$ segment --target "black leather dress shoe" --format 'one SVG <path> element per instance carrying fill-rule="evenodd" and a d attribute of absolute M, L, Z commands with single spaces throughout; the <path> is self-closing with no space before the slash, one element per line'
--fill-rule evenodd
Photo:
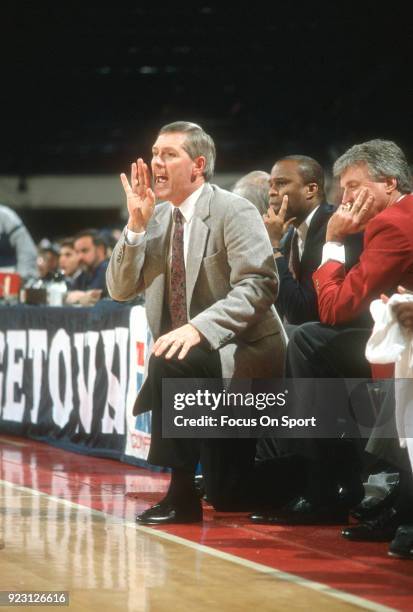
<path fill-rule="evenodd" d="M 413 560 L 413 525 L 403 525 L 398 528 L 395 536 L 390 545 L 388 553 L 391 556 L 404 559 L 409 559 Z"/>
<path fill-rule="evenodd" d="M 202 508 L 200 501 L 198 498 L 184 503 L 177 503 L 166 499 L 148 509 L 136 517 L 136 522 L 140 524 L 155 525 L 196 523 L 201 522 L 203 517 Z"/>
<path fill-rule="evenodd" d="M 348 527 L 342 530 L 342 536 L 347 539 L 355 541 L 365 541 L 378 542 L 391 541 L 394 537 L 398 527 L 405 521 L 406 515 L 392 507 L 386 509 L 376 517 L 353 527 Z"/>
<path fill-rule="evenodd" d="M 325 505 L 315 504 L 303 497 L 298 497 L 279 510 L 267 513 L 255 513 L 250 516 L 251 521 L 257 524 L 286 525 L 341 525 L 348 523 L 348 511 L 343 509 L 339 504 Z"/>

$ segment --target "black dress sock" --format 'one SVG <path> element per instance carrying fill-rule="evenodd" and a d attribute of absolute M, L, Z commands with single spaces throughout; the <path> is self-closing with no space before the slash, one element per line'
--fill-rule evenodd
<path fill-rule="evenodd" d="M 180 502 L 191 501 L 198 498 L 195 486 L 195 473 L 191 469 L 190 471 L 173 468 L 171 472 L 171 478 L 169 488 L 166 497 L 170 500 Z"/>

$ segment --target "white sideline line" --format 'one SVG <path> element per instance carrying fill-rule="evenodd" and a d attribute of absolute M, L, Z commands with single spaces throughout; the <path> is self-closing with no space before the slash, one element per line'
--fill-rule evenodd
<path fill-rule="evenodd" d="M 20 442 L 12 441 L 7 438 L 0 436 L 0 442 L 11 445 L 12 446 L 22 447 L 27 445 L 26 443 L 22 442 Z"/>
<path fill-rule="evenodd" d="M 360 608 L 376 612 L 395 612 L 395 609 L 372 602 L 355 595 L 349 594 L 321 583 L 313 581 L 255 562 L 203 545 L 190 541 L 182 537 L 177 536 L 129 521 L 124 521 L 120 518 L 65 499 L 62 499 L 34 489 L 14 484 L 0 479 L 0 485 L 33 495 L 45 497 L 63 505 L 76 508 L 113 521 L 122 523 L 132 529 L 171 542 L 176 543 L 220 559 L 237 564 L 287 582 L 311 589 L 320 593 L 360 607 Z"/>

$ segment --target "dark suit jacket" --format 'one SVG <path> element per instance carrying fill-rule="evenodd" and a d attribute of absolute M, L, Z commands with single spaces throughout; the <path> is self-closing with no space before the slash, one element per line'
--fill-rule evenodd
<path fill-rule="evenodd" d="M 102 297 L 108 296 L 106 284 L 106 271 L 108 266 L 109 260 L 104 260 L 98 265 L 96 269 L 91 272 L 84 271 L 79 276 L 78 275 L 72 284 L 71 290 L 76 290 L 87 291 L 93 289 L 102 289 Z"/>
<path fill-rule="evenodd" d="M 399 284 L 409 288 L 413 288 L 413 195 L 406 195 L 370 220 L 366 227 L 364 239 L 364 248 L 359 261 L 347 274 L 343 265 L 336 261 L 329 261 L 316 271 L 313 276 L 318 296 L 319 309 L 321 322 L 331 325 L 347 324 L 367 310 L 371 301 L 380 297 L 380 293 L 393 294 Z"/>
<path fill-rule="evenodd" d="M 292 227 L 283 240 L 282 244 L 283 256 L 275 258 L 280 280 L 279 294 L 275 305 L 280 315 L 285 317 L 288 323 L 298 325 L 310 321 L 318 321 L 319 319 L 316 293 L 312 278 L 313 273 L 321 263 L 323 245 L 325 244 L 326 227 L 329 219 L 335 210 L 335 206 L 324 203 L 319 206 L 310 223 L 300 264 L 300 275 L 299 280 L 295 280 L 288 267 L 292 237 L 294 232 Z M 347 269 L 351 268 L 358 260 L 362 249 L 362 233 L 350 237 L 346 242 Z"/>

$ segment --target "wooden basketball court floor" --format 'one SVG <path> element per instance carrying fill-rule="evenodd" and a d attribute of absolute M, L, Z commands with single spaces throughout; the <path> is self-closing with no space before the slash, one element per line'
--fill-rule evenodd
<path fill-rule="evenodd" d="M 339 527 L 276 527 L 250 525 L 246 514 L 218 514 L 206 505 L 204 524 L 152 528 L 135 525 L 135 515 L 159 499 L 167 486 L 168 476 L 106 459 L 99 459 L 63 451 L 39 442 L 0 435 L 0 591 L 69 591 L 70 610 L 169 612 L 211 611 L 346 610 L 413 610 L 413 562 L 388 558 L 386 544 L 364 544 L 347 542 L 341 538 Z"/>

